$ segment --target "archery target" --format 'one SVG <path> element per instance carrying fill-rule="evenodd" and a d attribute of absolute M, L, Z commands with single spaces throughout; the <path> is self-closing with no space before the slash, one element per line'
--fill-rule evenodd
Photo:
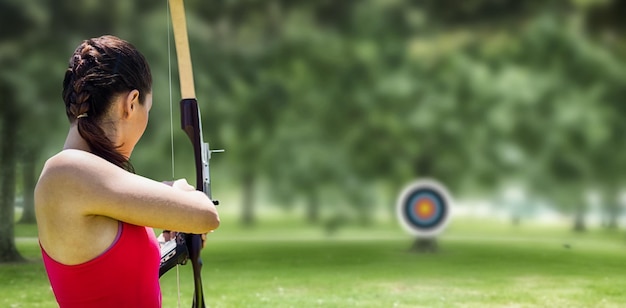
<path fill-rule="evenodd" d="M 397 201 L 396 208 L 397 219 L 405 230 L 411 234 L 419 236 L 428 237 L 437 235 L 444 229 L 448 222 L 450 215 L 452 201 L 448 192 L 443 185 L 433 180 L 419 180 L 408 185 L 400 194 Z"/>

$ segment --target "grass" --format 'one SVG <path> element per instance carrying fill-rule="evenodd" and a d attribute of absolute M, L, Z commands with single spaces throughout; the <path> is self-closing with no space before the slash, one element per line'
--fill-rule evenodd
<path fill-rule="evenodd" d="M 535 225 L 512 226 L 502 223 L 486 223 L 482 221 L 455 221 L 440 239 L 438 252 L 419 254 L 407 252 L 413 240 L 394 226 L 386 226 L 373 230 L 354 227 L 345 228 L 332 238 L 327 238 L 316 228 L 270 222 L 252 230 L 241 229 L 225 222 L 219 232 L 209 235 L 210 241 L 203 252 L 204 266 L 203 274 L 204 290 L 208 307 L 621 307 L 626 300 L 623 287 L 626 283 L 626 243 L 621 233 L 608 233 L 598 230 L 575 236 L 563 226 L 552 227 Z M 32 227 L 18 227 L 18 249 L 32 261 L 24 264 L 0 264 L 0 307 L 56 307 L 40 258 Z M 161 279 L 164 307 L 177 307 L 176 273 L 173 269 Z M 190 266 L 182 266 L 180 270 L 181 307 L 190 307 L 193 288 Z"/>

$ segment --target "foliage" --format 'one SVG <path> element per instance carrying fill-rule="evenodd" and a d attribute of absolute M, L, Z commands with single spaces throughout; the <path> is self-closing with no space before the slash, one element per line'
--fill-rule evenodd
<path fill-rule="evenodd" d="M 324 204 L 346 204 L 345 209 L 327 209 L 331 212 L 355 212 L 367 216 L 372 207 L 393 203 L 371 195 L 382 191 L 393 196 L 405 183 L 418 177 L 434 177 L 447 184 L 456 196 L 491 195 L 510 182 L 521 183 L 528 191 L 552 200 L 562 211 L 573 211 L 582 200 L 582 192 L 593 188 L 613 195 L 624 183 L 619 171 L 626 163 L 620 132 L 624 131 L 622 99 L 626 81 L 624 42 L 619 19 L 609 18 L 611 9 L 621 5 L 614 1 L 564 1 L 530 2 L 474 0 L 461 3 L 449 1 L 222 1 L 216 2 L 186 1 L 196 81 L 206 136 L 215 147 L 228 150 L 213 163 L 221 171 L 213 182 L 225 181 L 234 187 L 263 183 L 279 205 L 289 208 L 302 204 L 324 209 Z M 187 141 L 177 126 L 177 106 L 172 106 L 174 127 L 170 129 L 170 96 L 177 98 L 176 68 L 172 73 L 171 94 L 168 62 L 175 52 L 167 50 L 167 19 L 165 6 L 149 1 L 82 2 L 78 4 L 60 4 L 49 1 L 27 1 L 22 5 L 6 0 L 1 3 L 12 11 L 21 34 L 7 33 L 0 54 L 8 49 L 26 59 L 5 82 L 16 89 L 18 106 L 32 106 L 18 128 L 25 148 L 36 149 L 39 164 L 59 149 L 67 129 L 58 93 L 67 57 L 81 39 L 106 33 L 116 34 L 134 43 L 151 61 L 155 84 L 151 123 L 132 159 L 139 173 L 156 179 L 193 178 Z M 176 155 L 171 159 L 170 131 Z"/>

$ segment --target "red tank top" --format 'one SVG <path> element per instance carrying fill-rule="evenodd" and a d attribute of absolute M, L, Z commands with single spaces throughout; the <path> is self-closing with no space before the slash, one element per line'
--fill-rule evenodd
<path fill-rule="evenodd" d="M 61 308 L 87 307 L 94 308 L 104 307 L 108 308 L 115 307 L 153 308 L 161 307 L 161 296 L 159 280 L 160 249 L 152 228 L 133 225 L 121 222 L 118 237 L 107 251 L 92 260 L 78 265 L 64 265 L 54 260 L 41 248 L 44 263 L 55 297 Z"/>

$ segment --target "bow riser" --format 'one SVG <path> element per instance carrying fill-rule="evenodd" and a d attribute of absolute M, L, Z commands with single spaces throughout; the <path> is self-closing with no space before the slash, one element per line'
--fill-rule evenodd
<path fill-rule="evenodd" d="M 196 176 L 196 189 L 205 193 L 211 199 L 210 178 L 209 167 L 210 151 L 207 143 L 203 141 L 201 120 L 199 108 L 196 99 L 184 99 L 180 101 L 181 119 L 181 126 L 189 138 L 193 146 L 194 152 Z"/>
<path fill-rule="evenodd" d="M 204 192 L 210 199 L 210 183 L 208 173 L 208 158 L 205 151 L 207 147 L 203 141 L 201 119 L 198 104 L 196 99 L 181 99 L 180 105 L 181 121 L 181 128 L 186 133 L 192 144 L 194 153 L 196 176 L 196 190 Z M 193 269 L 194 285 L 193 307 L 205 307 L 203 293 L 201 274 L 202 265 L 203 265 L 200 254 L 202 247 L 202 236 L 197 234 L 185 234 L 185 240 Z"/>

